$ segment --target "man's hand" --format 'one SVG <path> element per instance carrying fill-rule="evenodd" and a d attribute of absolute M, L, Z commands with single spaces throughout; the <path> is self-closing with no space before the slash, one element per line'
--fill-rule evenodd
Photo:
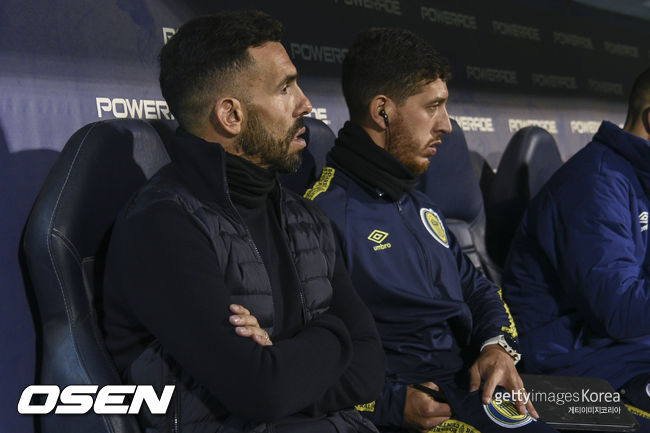
<path fill-rule="evenodd" d="M 235 331 L 239 336 L 250 338 L 261 346 L 271 346 L 272 343 L 267 332 L 259 326 L 257 319 L 247 309 L 240 305 L 236 304 L 231 304 L 230 309 L 234 314 L 230 316 L 229 320 L 231 324 L 235 326 Z"/>
<path fill-rule="evenodd" d="M 449 405 L 445 403 L 438 402 L 429 395 L 412 387 L 408 387 L 406 391 L 406 400 L 404 410 L 404 422 L 405 426 L 412 430 L 426 432 L 445 421 L 451 416 L 451 409 Z M 421 384 L 422 385 L 439 391 L 439 387 L 432 382 L 426 382 Z"/>
<path fill-rule="evenodd" d="M 490 344 L 484 348 L 479 357 L 469 370 L 470 378 L 470 392 L 476 391 L 480 388 L 481 380 L 485 380 L 485 383 L 482 395 L 482 399 L 485 404 L 489 404 L 496 387 L 500 385 L 510 392 L 516 406 L 520 414 L 527 414 L 526 409 L 535 419 L 540 418 L 529 399 L 526 404 L 527 394 L 524 388 L 523 382 L 516 369 L 513 358 L 498 344 Z"/>

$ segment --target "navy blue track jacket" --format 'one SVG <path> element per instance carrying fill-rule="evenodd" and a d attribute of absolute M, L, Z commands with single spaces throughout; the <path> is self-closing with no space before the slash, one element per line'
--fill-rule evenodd
<path fill-rule="evenodd" d="M 521 348 L 525 358 L 525 368 L 528 372 L 564 375 L 584 375 L 604 378 L 617 388 L 636 375 L 650 371 L 650 252 L 648 248 L 648 218 L 650 186 L 650 143 L 621 129 L 609 122 L 603 122 L 593 141 L 575 155 L 559 169 L 530 204 L 513 242 L 504 274 L 504 295 L 512 309 L 521 333 Z"/>
<path fill-rule="evenodd" d="M 338 165 L 330 158 L 321 178 L 304 196 L 316 202 L 331 219 L 356 289 L 373 314 L 387 355 L 388 365 L 386 381 L 381 398 L 362 408 L 374 423 L 384 426 L 402 426 L 406 386 L 431 380 L 438 383 L 454 382 L 478 356 L 480 347 L 487 339 L 503 334 L 516 338 L 517 333 L 513 320 L 496 287 L 479 272 L 462 252 L 439 210 L 424 193 L 414 190 L 406 194 L 398 201 L 392 201 L 381 191 L 368 185 Z"/>

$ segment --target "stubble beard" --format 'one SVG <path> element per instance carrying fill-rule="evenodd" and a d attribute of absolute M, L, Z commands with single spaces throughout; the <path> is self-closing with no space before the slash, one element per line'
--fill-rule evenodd
<path fill-rule="evenodd" d="M 242 132 L 238 138 L 237 143 L 244 155 L 255 161 L 259 161 L 258 165 L 265 167 L 271 171 L 283 173 L 292 173 L 297 171 L 302 162 L 302 158 L 301 151 L 289 152 L 291 144 L 299 130 L 305 125 L 302 117 L 298 118 L 287 132 L 283 138 L 279 139 L 267 128 L 264 126 L 260 115 L 256 109 L 248 107 L 247 119 Z"/>
<path fill-rule="evenodd" d="M 389 132 L 389 139 L 390 141 L 389 152 L 412 172 L 417 175 L 424 173 L 427 169 L 430 163 L 428 158 L 423 162 L 419 162 L 416 156 L 420 154 L 422 150 L 418 146 L 407 123 L 403 120 L 402 116 L 398 114 L 396 120 L 392 122 Z"/>

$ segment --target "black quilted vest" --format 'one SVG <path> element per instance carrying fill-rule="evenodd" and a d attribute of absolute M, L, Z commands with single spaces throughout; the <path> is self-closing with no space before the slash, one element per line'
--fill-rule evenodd
<path fill-rule="evenodd" d="M 274 324 L 274 309 L 270 281 L 259 253 L 248 230 L 229 197 L 225 175 L 223 151 L 221 147 L 222 190 L 215 193 L 216 200 L 199 200 L 185 181 L 189 168 L 175 162 L 161 169 L 137 195 L 126 210 L 125 218 L 160 201 L 172 201 L 188 213 L 209 238 L 218 259 L 214 264 L 224 276 L 224 285 L 231 293 L 230 302 L 245 305 L 254 312 L 261 326 L 272 335 Z M 126 370 L 124 379 L 131 384 L 153 384 L 159 396 L 165 384 L 176 385 L 173 398 L 166 415 L 151 415 L 144 407 L 138 419 L 146 432 L 173 432 L 177 433 L 266 431 L 267 425 L 257 425 L 228 413 L 201 385 L 193 381 L 155 340 Z M 304 316 L 307 321 L 328 309 L 332 295 L 331 279 L 335 260 L 335 245 L 334 236 L 328 219 L 316 206 L 291 192 L 281 189 L 275 197 L 279 202 L 281 224 L 292 260 L 287 271 L 297 273 Z"/>

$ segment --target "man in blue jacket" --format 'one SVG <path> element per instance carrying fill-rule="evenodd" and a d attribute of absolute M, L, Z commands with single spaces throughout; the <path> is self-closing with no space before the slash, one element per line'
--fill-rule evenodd
<path fill-rule="evenodd" d="M 474 268 L 461 251 L 440 212 L 427 196 L 413 189 L 418 175 L 424 172 L 444 133 L 452 131 L 446 110 L 448 67 L 429 44 L 410 32 L 398 29 L 375 29 L 359 34 L 343 62 L 343 89 L 351 119 L 341 130 L 321 177 L 305 195 L 316 202 L 330 216 L 355 288 L 373 313 L 388 360 L 387 376 L 381 398 L 358 408 L 384 431 L 403 431 L 404 427 L 424 432 L 444 422 L 443 431 L 499 431 L 518 426 L 527 431 L 549 431 L 549 427 L 534 420 L 537 416 L 531 404 L 526 400 L 522 382 L 514 366 L 518 357 L 515 325 L 496 287 Z M 491 398 L 497 385 L 514 394 L 516 404 L 498 404 Z"/>
<path fill-rule="evenodd" d="M 650 73 L 650 68 L 638 77 L 632 90 L 624 129 L 604 120 L 592 141 L 561 167 L 530 204 L 513 242 L 504 275 L 504 294 L 514 313 L 521 332 L 521 346 L 527 371 L 547 374 L 596 376 L 607 380 L 616 388 L 622 388 L 626 399 L 644 412 L 634 411 L 650 418 L 650 405 L 650 254 L 648 240 L 648 212 L 650 208 Z"/>

